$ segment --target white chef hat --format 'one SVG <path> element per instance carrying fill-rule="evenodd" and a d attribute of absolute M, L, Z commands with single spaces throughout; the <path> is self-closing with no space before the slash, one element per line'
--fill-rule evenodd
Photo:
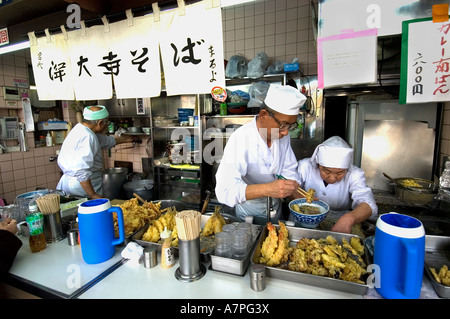
<path fill-rule="evenodd" d="M 271 109 L 280 113 L 287 115 L 298 115 L 300 107 L 305 103 L 306 97 L 293 87 L 289 86 L 284 86 L 277 84 L 271 84 L 268 90 L 266 97 L 264 101 L 267 106 Z"/>
<path fill-rule="evenodd" d="M 311 158 L 311 162 L 319 164 L 325 167 L 334 168 L 347 169 L 351 168 L 351 164 L 353 159 L 353 149 L 341 138 L 337 136 L 333 136 L 325 141 L 321 144 L 317 146 Z"/>

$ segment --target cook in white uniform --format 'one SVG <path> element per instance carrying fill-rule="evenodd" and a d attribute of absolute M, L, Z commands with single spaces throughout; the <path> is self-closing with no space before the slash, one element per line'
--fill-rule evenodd
<path fill-rule="evenodd" d="M 108 126 L 109 113 L 104 106 L 87 106 L 83 112 L 83 123 L 79 123 L 73 127 L 63 142 L 58 158 L 58 164 L 64 174 L 61 178 L 57 186 L 57 190 L 62 190 L 68 194 L 86 197 L 93 199 L 102 197 L 102 173 L 103 163 L 102 150 L 110 149 L 117 144 L 133 141 L 131 137 L 125 137 L 107 136 L 102 134 Z"/>
<path fill-rule="evenodd" d="M 307 190 L 311 188 L 317 191 L 315 196 L 319 199 L 327 203 L 330 207 L 330 211 L 341 212 L 351 210 L 342 215 L 333 226 L 331 230 L 337 232 L 350 233 L 352 226 L 363 221 L 372 216 L 377 215 L 378 209 L 371 189 L 367 186 L 364 171 L 358 167 L 352 164 L 353 154 L 353 149 L 341 138 L 337 136 L 333 136 L 317 146 L 311 158 L 306 158 L 299 161 L 298 170 L 298 181 L 303 189 Z"/>
<path fill-rule="evenodd" d="M 250 122 L 237 129 L 230 137 L 225 147 L 223 156 L 216 174 L 216 185 L 215 192 L 219 202 L 235 208 L 236 216 L 242 220 L 247 216 L 266 216 L 267 197 L 272 197 L 273 206 L 276 211 L 275 219 L 279 219 L 281 215 L 281 198 L 289 197 L 297 189 L 296 174 L 297 160 L 292 149 L 288 132 L 291 126 L 295 126 L 300 107 L 304 104 L 306 98 L 297 90 L 292 87 L 272 84 L 269 88 L 267 95 L 260 108 L 259 114 Z M 282 175 L 289 180 L 283 180 L 277 179 L 276 175 Z"/>

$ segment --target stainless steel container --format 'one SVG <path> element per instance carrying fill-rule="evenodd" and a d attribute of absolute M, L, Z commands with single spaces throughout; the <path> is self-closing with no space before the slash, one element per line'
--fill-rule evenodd
<path fill-rule="evenodd" d="M 250 270 L 250 285 L 251 289 L 257 292 L 263 291 L 265 289 L 266 285 L 265 267 L 262 265 L 253 265 Z"/>
<path fill-rule="evenodd" d="M 152 246 L 148 246 L 150 247 L 146 247 L 143 252 L 144 256 L 144 267 L 147 268 L 152 268 L 157 265 L 157 258 L 156 254 L 157 250 L 156 247 Z"/>
<path fill-rule="evenodd" d="M 126 193 L 127 199 L 134 198 L 134 193 L 138 194 L 141 197 L 145 200 L 150 201 L 154 200 L 153 199 L 153 187 L 154 181 L 151 179 L 145 179 L 141 180 L 138 180 L 129 182 L 124 184 L 123 187 Z"/>
<path fill-rule="evenodd" d="M 43 215 L 44 219 L 44 232 L 46 239 L 47 243 L 52 243 L 57 242 L 65 238 L 65 235 L 63 234 L 61 222 L 60 212 L 56 212 L 58 213 L 49 214 L 45 214 Z"/>
<path fill-rule="evenodd" d="M 192 282 L 198 280 L 203 277 L 206 271 L 205 267 L 200 263 L 200 237 L 192 240 L 183 240 L 179 239 L 179 261 L 180 267 L 175 271 L 175 276 L 179 281 L 184 282 Z"/>
<path fill-rule="evenodd" d="M 71 246 L 77 245 L 78 243 L 78 231 L 76 229 L 72 229 L 67 231 L 68 244 Z"/>
<path fill-rule="evenodd" d="M 115 167 L 113 168 L 108 168 L 103 171 L 102 180 L 103 196 L 111 200 L 116 199 L 125 199 L 124 193 L 123 186 L 127 179 L 128 169 L 124 167 Z"/>

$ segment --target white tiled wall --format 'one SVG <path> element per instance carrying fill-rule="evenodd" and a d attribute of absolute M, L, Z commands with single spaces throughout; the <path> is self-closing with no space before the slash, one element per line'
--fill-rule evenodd
<path fill-rule="evenodd" d="M 249 60 L 253 59 L 258 52 L 264 51 L 272 62 L 277 61 L 292 62 L 292 58 L 298 58 L 303 72 L 308 75 L 317 74 L 317 55 L 312 25 L 310 0 L 258 0 L 250 3 L 223 8 L 222 11 L 224 46 L 224 54 L 227 61 L 232 55 L 242 54 Z M 314 0 L 316 9 L 318 0 Z"/>

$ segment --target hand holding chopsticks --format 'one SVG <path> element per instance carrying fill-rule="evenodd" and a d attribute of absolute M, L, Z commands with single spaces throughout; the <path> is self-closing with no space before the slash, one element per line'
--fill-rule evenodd
<path fill-rule="evenodd" d="M 309 189 L 311 190 L 306 191 L 299 186 L 296 191 L 301 195 L 306 198 L 307 202 L 310 203 L 316 198 L 314 198 L 315 190 L 313 189 Z M 276 175 L 278 179 L 282 179 L 286 180 L 286 178 L 280 175 Z"/>

